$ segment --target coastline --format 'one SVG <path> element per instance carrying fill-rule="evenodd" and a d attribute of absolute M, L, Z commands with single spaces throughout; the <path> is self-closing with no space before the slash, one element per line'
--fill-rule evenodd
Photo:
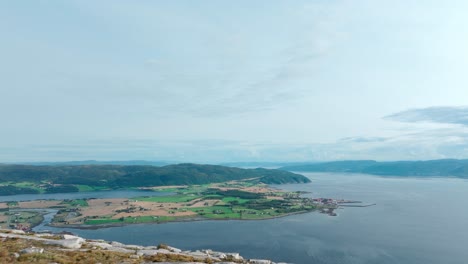
<path fill-rule="evenodd" d="M 49 228 L 65 228 L 91 230 L 140 224 L 162 224 L 174 222 L 217 221 L 238 221 L 267 220 L 314 212 L 336 216 L 335 210 L 345 203 L 360 203 L 359 201 L 341 200 L 326 198 L 314 198 L 302 197 L 302 195 L 311 192 L 301 191 L 290 192 L 281 189 L 279 185 L 253 184 L 241 181 L 233 181 L 224 183 L 217 183 L 208 185 L 176 186 L 161 187 L 157 192 L 149 191 L 155 194 L 164 192 L 165 195 L 145 196 L 130 198 L 131 193 L 119 193 L 119 198 L 90 198 L 66 197 L 59 200 L 36 200 L 6 203 L 2 202 L 6 210 L 11 211 L 25 212 L 29 211 L 42 212 L 40 216 L 48 216 L 38 223 L 29 223 L 29 228 L 24 229 L 22 225 L 16 229 L 40 231 Z M 21 216 L 12 216 L 10 220 L 20 219 Z M 90 193 L 100 193 L 100 191 Z"/>
<path fill-rule="evenodd" d="M 293 212 L 278 216 L 274 216 L 266 218 L 252 219 L 243 219 L 237 218 L 221 219 L 196 217 L 190 218 L 182 218 L 175 220 L 171 221 L 151 222 L 129 223 L 114 223 L 108 224 L 86 225 L 53 225 L 47 224 L 44 226 L 49 226 L 55 228 L 67 228 L 87 230 L 96 230 L 106 228 L 127 226 L 134 225 L 147 225 L 145 224 L 154 225 L 172 223 L 188 222 L 209 221 L 265 221 L 275 219 L 282 218 L 290 216 L 295 215 L 320 212 L 320 210 L 316 209 L 311 211 L 303 211 Z"/>

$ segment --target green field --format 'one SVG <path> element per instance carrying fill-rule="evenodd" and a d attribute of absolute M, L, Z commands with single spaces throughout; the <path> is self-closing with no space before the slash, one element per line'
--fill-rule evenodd
<path fill-rule="evenodd" d="M 84 224 L 89 225 L 96 225 L 107 224 L 117 223 L 121 223 L 125 222 L 119 219 L 103 218 L 101 219 L 90 219 L 85 221 Z"/>
<path fill-rule="evenodd" d="M 240 219 L 240 213 L 237 213 L 233 211 L 233 209 L 228 206 L 210 206 L 208 207 L 186 208 L 188 210 L 195 212 L 199 215 L 206 218 L 217 219 Z"/>
<path fill-rule="evenodd" d="M 89 225 L 97 225 L 118 224 L 142 223 L 161 223 L 165 222 L 174 221 L 178 219 L 180 219 L 180 217 L 166 216 L 141 216 L 139 217 L 129 217 L 117 219 L 106 218 L 94 219 L 90 219 L 86 220 L 84 224 Z"/>
<path fill-rule="evenodd" d="M 282 214 L 273 209 L 263 210 L 255 210 L 244 207 L 217 206 L 213 206 L 209 207 L 187 208 L 186 209 L 197 213 L 202 217 L 210 219 L 266 219 L 282 215 Z"/>

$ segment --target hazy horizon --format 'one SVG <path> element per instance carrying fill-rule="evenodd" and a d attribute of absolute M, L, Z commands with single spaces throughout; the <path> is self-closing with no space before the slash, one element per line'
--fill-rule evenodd
<path fill-rule="evenodd" d="M 0 44 L 0 116 L 0 162 L 33 162 L 85 160 L 166 160 L 205 163 L 242 162 L 293 162 L 370 159 L 375 160 L 422 160 L 452 158 L 468 159 L 468 78 L 465 73 L 468 63 L 468 22 L 466 1 L 354 1 L 348 0 L 318 1 L 74 1 L 0 1 L 0 28 L 3 34 Z"/>

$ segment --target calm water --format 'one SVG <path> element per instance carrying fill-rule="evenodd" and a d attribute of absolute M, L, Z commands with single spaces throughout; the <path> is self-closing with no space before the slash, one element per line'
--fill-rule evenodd
<path fill-rule="evenodd" d="M 52 199 L 76 199 L 99 198 L 123 198 L 121 197 L 130 198 L 142 196 L 164 196 L 169 195 L 172 193 L 164 192 L 151 191 L 137 190 L 110 190 L 108 191 L 87 192 L 65 193 L 43 194 L 24 194 L 20 195 L 0 196 L 0 202 L 11 201 L 27 201 L 39 199 L 45 199 L 43 200 Z"/>
<path fill-rule="evenodd" d="M 468 263 L 468 232 L 466 227 L 468 223 L 468 181 L 459 179 L 440 179 L 386 178 L 364 175 L 320 174 L 305 174 L 313 180 L 313 184 L 283 185 L 282 189 L 311 191 L 313 197 L 331 197 L 360 200 L 366 203 L 377 203 L 376 206 L 364 208 L 349 208 L 338 210 L 339 215 L 335 217 L 314 213 L 292 216 L 284 218 L 262 221 L 210 221 L 179 223 L 138 225 L 92 230 L 68 229 L 82 237 L 119 241 L 124 243 L 150 245 L 165 243 L 185 249 L 198 249 L 209 248 L 222 251 L 236 251 L 249 258 L 268 258 L 278 261 L 307 264 L 312 263 L 393 263 L 437 264 L 442 263 Z"/>

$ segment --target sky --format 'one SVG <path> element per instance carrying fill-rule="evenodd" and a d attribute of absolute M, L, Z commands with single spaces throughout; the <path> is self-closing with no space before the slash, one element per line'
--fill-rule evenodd
<path fill-rule="evenodd" d="M 468 158 L 468 23 L 466 1 L 399 0 L 223 1 L 138 1 L 44 0 L 16 1 L 0 0 L 0 162 L 87 160 L 157 160 L 210 163 L 246 161 L 318 161 L 352 159 L 397 160 L 418 160 L 448 158 Z"/>

